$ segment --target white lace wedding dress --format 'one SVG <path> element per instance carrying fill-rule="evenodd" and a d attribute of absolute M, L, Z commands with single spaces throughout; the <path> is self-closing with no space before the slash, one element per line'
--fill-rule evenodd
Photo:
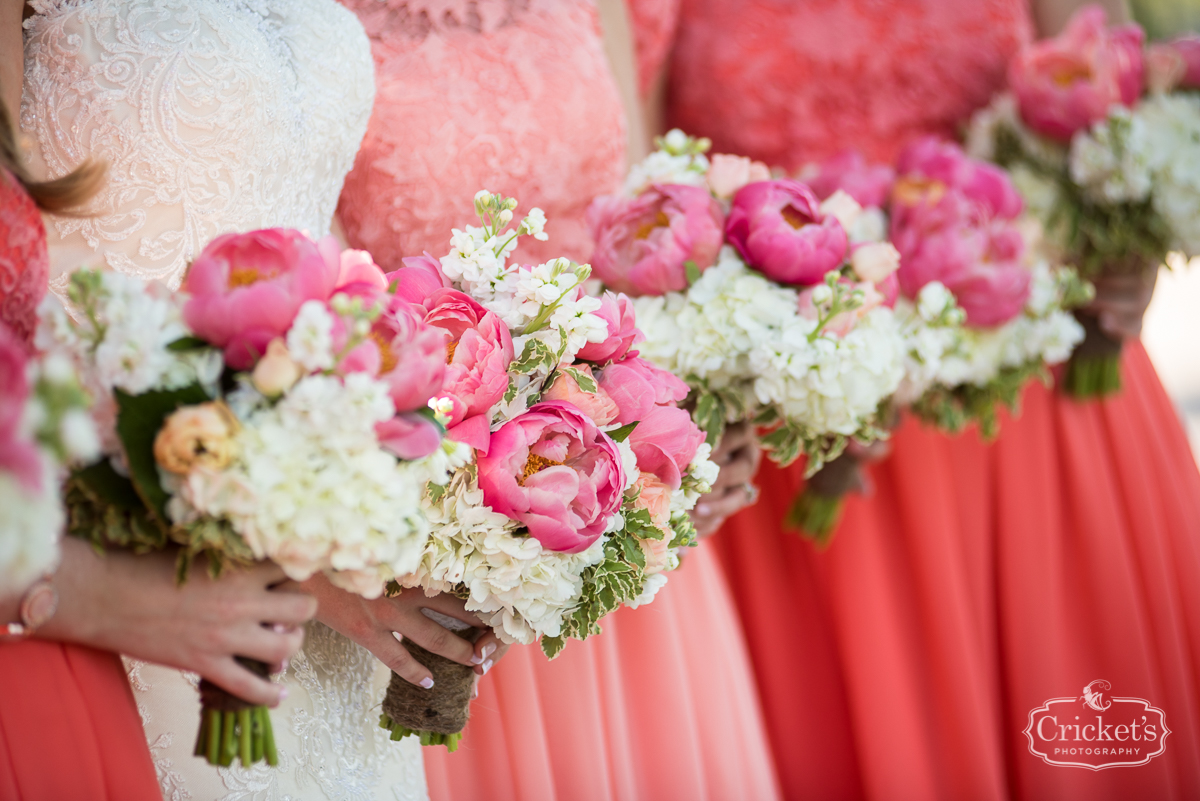
<path fill-rule="evenodd" d="M 21 114 L 22 130 L 34 140 L 35 162 L 51 175 L 64 174 L 88 156 L 109 161 L 109 179 L 86 219 L 55 219 L 49 227 L 52 286 L 61 293 L 67 272 L 82 265 L 99 265 L 177 287 L 189 262 L 211 238 L 225 232 L 281 225 L 327 234 L 343 182 L 366 128 L 375 89 L 368 40 L 354 15 L 331 0 L 33 0 L 35 14 L 26 23 L 26 82 Z M 272 716 L 281 760 L 278 768 L 218 769 L 191 755 L 200 714 L 194 677 L 160 667 L 130 663 L 130 675 L 165 799 L 401 799 L 426 798 L 420 748 L 411 741 L 392 743 L 376 723 L 389 672 L 368 651 L 315 623 L 285 677 L 289 696 Z"/>

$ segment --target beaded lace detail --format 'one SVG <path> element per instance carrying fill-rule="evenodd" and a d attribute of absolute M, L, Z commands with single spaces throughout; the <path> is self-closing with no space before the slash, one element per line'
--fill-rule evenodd
<path fill-rule="evenodd" d="M 716 151 L 738 153 L 791 169 L 853 146 L 873 159 L 888 159 L 914 135 L 930 132 L 954 134 L 973 109 L 985 104 L 1003 82 L 1008 59 L 1033 33 L 1025 0 L 684 0 L 671 66 L 669 121 L 692 134 L 711 137 Z"/>
<path fill-rule="evenodd" d="M 348 176 L 338 211 L 352 244 L 369 250 L 384 269 L 399 268 L 402 258 L 428 251 L 438 257 L 447 253 L 451 228 L 474 220 L 472 197 L 481 187 L 520 199 L 522 209 L 540 206 L 549 218 L 549 242 L 523 242 L 516 257 L 529 263 L 559 254 L 586 261 L 592 249 L 583 216 L 591 197 L 617 188 L 624 168 L 624 121 L 619 97 L 604 54 L 595 7 L 587 0 L 449 0 L 414 2 L 393 0 L 341 0 L 358 14 L 370 37 L 378 81 L 375 110 L 353 171 Z"/>
<path fill-rule="evenodd" d="M 31 343 L 36 321 L 36 310 L 45 292 L 48 273 L 48 260 L 45 237 L 39 212 L 35 204 L 11 175 L 0 169 L 0 322 L 5 323 L 19 338 Z"/>
<path fill-rule="evenodd" d="M 214 236 L 231 231 L 287 224 L 320 235 L 328 231 L 343 175 L 348 171 L 370 111 L 373 87 L 363 31 L 347 13 L 328 0 L 34 0 L 37 13 L 26 22 L 26 78 L 21 127 L 37 141 L 36 157 L 51 176 L 63 175 L 91 154 L 109 161 L 109 181 L 90 207 L 93 218 L 55 219 L 50 231 L 52 286 L 61 292 L 67 271 L 101 259 L 113 270 L 178 286 L 189 261 Z"/>

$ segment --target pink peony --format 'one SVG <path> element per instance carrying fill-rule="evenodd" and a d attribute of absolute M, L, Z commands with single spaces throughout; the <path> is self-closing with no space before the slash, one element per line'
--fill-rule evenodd
<path fill-rule="evenodd" d="M 643 420 L 656 405 L 676 403 L 687 397 L 688 387 L 681 379 L 640 358 L 634 357 L 606 367 L 601 371 L 598 382 L 601 389 L 616 403 L 618 410 L 616 421 L 623 425 Z"/>
<path fill-rule="evenodd" d="M 587 549 L 604 531 L 612 514 L 620 509 L 626 479 L 616 444 L 579 410 L 567 402 L 553 401 L 536 404 L 526 413 L 509 421 L 492 435 L 490 451 L 478 459 L 478 479 L 485 503 L 497 512 L 524 524 L 534 538 L 549 550 L 574 553 Z"/>
<path fill-rule="evenodd" d="M 597 343 L 588 343 L 576 353 L 579 360 L 603 364 L 623 359 L 633 346 L 645 339 L 644 335 L 637 327 L 633 304 L 627 296 L 606 292 L 601 298 L 601 308 L 594 313 L 606 320 L 608 328 L 608 336 L 604 341 Z"/>
<path fill-rule="evenodd" d="M 381 290 L 387 289 L 388 281 L 383 271 L 373 260 L 368 251 L 348 249 L 340 253 L 339 266 L 339 273 L 335 291 L 342 290 L 352 286 L 361 286 Z"/>
<path fill-rule="evenodd" d="M 719 205 L 705 189 L 682 185 L 654 185 L 634 199 L 611 196 L 598 197 L 588 210 L 588 219 L 596 246 L 592 259 L 595 276 L 612 289 L 634 295 L 660 295 L 670 291 L 683 291 L 688 285 L 686 262 L 690 261 L 702 272 L 714 263 L 722 243 L 723 216 Z"/>
<path fill-rule="evenodd" d="M 404 267 L 387 274 L 388 284 L 395 284 L 397 294 L 412 303 L 421 303 L 436 290 L 451 287 L 450 282 L 442 272 L 438 261 L 426 253 L 421 257 L 411 257 L 403 259 Z"/>
<path fill-rule="evenodd" d="M 214 239 L 192 263 L 181 290 L 191 295 L 184 308 L 184 320 L 197 336 L 224 350 L 227 363 L 235 369 L 249 369 L 265 352 L 270 340 L 285 334 L 302 304 L 309 300 L 327 300 L 333 291 L 340 269 L 340 251 L 332 237 L 314 242 L 299 231 L 287 229 L 265 229 L 242 234 L 229 234 Z"/>
<path fill-rule="evenodd" d="M 901 177 L 893 186 L 893 199 L 904 205 L 913 205 L 923 202 L 936 203 L 947 190 L 955 190 L 970 201 L 983 207 L 988 215 L 1014 219 L 1019 216 L 1023 208 L 1022 199 L 1006 173 L 1000 168 L 971 158 L 956 144 L 931 136 L 916 140 L 902 151 L 898 160 L 898 171 Z"/>
<path fill-rule="evenodd" d="M 773 280 L 789 285 L 812 285 L 820 282 L 826 273 L 840 267 L 846 255 L 848 244 L 846 232 L 837 220 L 820 212 L 818 200 L 807 186 L 790 178 L 750 184 L 741 189 L 734 198 L 726 226 L 726 235 L 748 264 Z"/>
<path fill-rule="evenodd" d="M 714 154 L 710 159 L 710 167 L 705 178 L 712 193 L 720 198 L 729 199 L 744 186 L 750 183 L 771 180 L 770 172 L 765 164 L 744 157 L 725 154 Z"/>
<path fill-rule="evenodd" d="M 1063 142 L 1069 141 L 1074 133 L 1104 119 L 1113 105 L 1132 106 L 1141 94 L 1143 83 L 1143 33 L 1140 27 L 1131 24 L 1108 29 L 1104 8 L 1091 4 L 1076 12 L 1061 35 L 1026 46 L 1012 61 L 1009 71 L 1009 81 L 1017 99 L 1022 119 L 1033 130 Z"/>
<path fill-rule="evenodd" d="M 966 313 L 968 325 L 993 326 L 1007 321 L 1019 314 L 1029 296 L 1031 276 L 1022 264 L 1024 241 L 1014 224 L 1002 219 L 991 220 L 980 214 L 980 209 L 956 193 L 949 193 L 934 204 L 923 203 L 893 215 L 892 240 L 902 255 L 898 274 L 901 291 L 913 299 L 928 282 L 940 281 L 953 293 Z"/>
<path fill-rule="evenodd" d="M 859 151 L 847 150 L 818 164 L 811 165 L 802 172 L 801 180 L 808 185 L 820 200 L 824 200 L 840 189 L 848 194 L 863 207 L 882 207 L 886 204 L 896 172 L 889 166 L 881 164 L 868 164 Z"/>
<path fill-rule="evenodd" d="M 407 412 L 384 422 L 377 424 L 375 428 L 381 447 L 401 459 L 408 460 L 416 460 L 432 454 L 440 446 L 441 434 L 437 426 L 425 416 L 412 412 Z"/>
<path fill-rule="evenodd" d="M 595 393 L 584 391 L 570 374 L 561 371 L 551 386 L 542 396 L 543 401 L 562 401 L 570 403 L 578 408 L 600 426 L 604 426 L 614 421 L 619 413 L 618 406 L 602 387 L 598 387 Z M 585 364 L 578 364 L 573 367 L 594 380 L 592 368 Z"/>
<path fill-rule="evenodd" d="M 636 456 L 639 469 L 652 473 L 661 481 L 673 490 L 680 487 L 683 474 L 705 440 L 705 435 L 696 425 L 687 411 L 672 405 L 660 405 L 653 407 L 640 421 L 627 440 Z"/>
<path fill-rule="evenodd" d="M 490 409 L 501 400 L 508 387 L 508 368 L 514 357 L 514 348 L 508 327 L 495 315 L 464 293 L 451 289 L 437 289 L 423 301 L 425 323 L 443 332 L 447 350 L 445 379 L 440 392 L 454 402 L 447 434 L 452 439 L 466 443 L 483 452 L 487 452 L 490 433 Z"/>
<path fill-rule="evenodd" d="M 41 461 L 35 444 L 22 434 L 22 422 L 30 390 L 26 373 L 28 356 L 26 346 L 8 326 L 0 321 L 0 471 L 11 473 L 25 489 L 36 492 L 41 490 Z"/>

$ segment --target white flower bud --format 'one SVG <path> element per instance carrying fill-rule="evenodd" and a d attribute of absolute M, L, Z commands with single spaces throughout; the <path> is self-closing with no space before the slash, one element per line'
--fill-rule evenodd
<path fill-rule="evenodd" d="M 833 297 L 833 291 L 827 284 L 822 284 L 814 287 L 812 291 L 812 300 L 815 306 L 820 306 L 829 303 Z"/>

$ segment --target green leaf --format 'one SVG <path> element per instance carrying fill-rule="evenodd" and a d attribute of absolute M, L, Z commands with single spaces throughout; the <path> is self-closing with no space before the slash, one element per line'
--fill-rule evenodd
<path fill-rule="evenodd" d="M 694 285 L 701 277 L 702 273 L 694 261 L 688 260 L 684 263 L 688 287 Z"/>
<path fill-rule="evenodd" d="M 598 386 L 596 380 L 584 372 L 576 368 L 568 367 L 562 370 L 574 379 L 580 390 L 584 392 L 594 394 L 598 392 Z"/>
<path fill-rule="evenodd" d="M 109 461 L 105 459 L 88 467 L 73 471 L 72 478 L 86 486 L 100 502 L 125 510 L 144 510 L 145 506 L 129 478 L 118 474 Z"/>
<path fill-rule="evenodd" d="M 125 448 L 132 484 L 151 512 L 165 523 L 167 519 L 165 509 L 169 496 L 161 485 L 153 450 L 154 443 L 166 417 L 181 407 L 207 402 L 211 399 L 198 383 L 175 390 L 153 391 L 134 396 L 119 390 L 114 390 L 118 408 L 116 430 Z"/>
<path fill-rule="evenodd" d="M 173 341 L 167 345 L 167 350 L 174 352 L 183 352 L 207 348 L 211 347 L 210 343 L 198 337 L 189 335 L 180 338 Z"/>
<path fill-rule="evenodd" d="M 726 424 L 726 409 L 724 401 L 714 393 L 699 389 L 692 420 L 706 433 L 706 441 L 710 446 L 715 447 L 724 431 Z"/>
<path fill-rule="evenodd" d="M 527 374 L 535 372 L 541 369 L 547 371 L 551 370 L 558 362 L 558 356 L 542 340 L 530 339 L 526 343 L 521 355 L 510 366 L 510 371 L 517 374 Z"/>
<path fill-rule="evenodd" d="M 607 432 L 609 437 L 616 442 L 624 442 L 637 427 L 641 421 L 634 421 L 615 429 Z"/>
<path fill-rule="evenodd" d="M 563 649 L 565 645 L 565 641 L 563 637 L 555 637 L 543 636 L 541 639 L 541 646 L 544 653 L 549 659 L 554 659 Z"/>

